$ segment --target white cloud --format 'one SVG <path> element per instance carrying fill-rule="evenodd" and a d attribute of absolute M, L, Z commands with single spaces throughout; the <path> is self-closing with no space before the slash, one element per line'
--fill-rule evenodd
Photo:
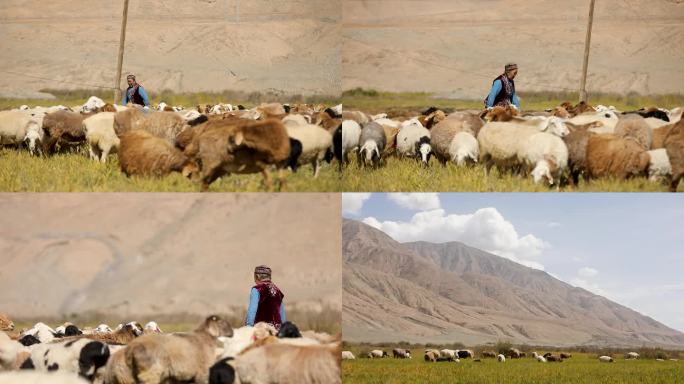
<path fill-rule="evenodd" d="M 346 213 L 356 215 L 360 213 L 365 201 L 371 197 L 371 193 L 342 193 L 342 209 L 343 213 Z"/>
<path fill-rule="evenodd" d="M 402 242 L 419 241 L 419 240 L 439 243 L 453 241 L 460 241 L 477 248 L 496 254 L 532 268 L 544 269 L 543 265 L 535 259 L 539 257 L 544 249 L 548 248 L 549 244 L 531 234 L 519 236 L 514 226 L 501 215 L 496 208 L 481 208 L 472 214 L 446 214 L 443 209 L 438 209 L 415 213 L 409 222 L 393 221 L 385 221 L 381 222 L 372 217 L 365 218 L 363 222 L 383 231 L 398 241 Z"/>
<path fill-rule="evenodd" d="M 590 267 L 582 267 L 584 268 L 580 268 L 577 272 L 577 275 L 582 278 L 591 278 L 597 275 L 599 271 L 595 269 Z"/>
<path fill-rule="evenodd" d="M 548 222 L 547 225 L 547 227 L 552 228 L 556 228 L 561 226 L 561 224 L 557 222 Z"/>
<path fill-rule="evenodd" d="M 436 209 L 440 208 L 440 201 L 437 193 L 388 193 L 387 198 L 401 207 L 413 210 L 418 210 L 420 211 Z"/>

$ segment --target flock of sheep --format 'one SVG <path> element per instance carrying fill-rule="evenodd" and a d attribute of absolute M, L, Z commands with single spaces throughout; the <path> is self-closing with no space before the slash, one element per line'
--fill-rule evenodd
<path fill-rule="evenodd" d="M 270 170 L 278 170 L 280 186 L 284 184 L 286 167 L 295 172 L 299 166 L 311 164 L 314 178 L 318 176 L 322 163 L 337 158 L 341 169 L 341 105 L 328 108 L 321 104 L 315 105 L 299 104 L 291 106 L 277 103 L 263 104 L 251 109 L 229 104 L 201 105 L 187 110 L 180 107 L 170 107 L 162 102 L 153 110 L 132 105 L 122 106 L 108 104 L 93 95 L 85 104 L 70 108 L 61 106 L 31 108 L 27 106 L 0 112 L 0 144 L 27 148 L 32 155 L 50 156 L 60 148 L 87 143 L 90 159 L 104 163 L 110 154 L 117 153 L 121 169 L 126 175 L 163 176 L 173 172 L 179 172 L 199 184 L 203 190 L 220 177 L 232 174 L 263 173 L 266 188 L 272 189 Z"/>
<path fill-rule="evenodd" d="M 568 183 L 577 184 L 581 175 L 587 181 L 596 178 L 610 176 L 620 179 L 643 176 L 655 182 L 660 180 L 669 184 L 671 191 L 675 191 L 684 173 L 684 123 L 681 119 L 684 107 L 669 110 L 654 108 L 625 112 L 601 105 L 593 107 L 583 102 L 576 105 L 566 102 L 550 110 L 522 114 L 514 107 L 496 107 L 483 111 L 458 111 L 448 114 L 432 106 L 419 116 L 403 115 L 390 119 L 386 113 L 370 115 L 360 111 L 345 110 L 342 114 L 343 119 L 342 156 L 347 165 L 350 161 L 349 155 L 356 151 L 358 166 L 376 168 L 384 164 L 387 157 L 414 158 L 427 166 L 432 156 L 444 165 L 451 161 L 460 167 L 475 163 L 484 164 L 486 176 L 494 165 L 501 171 L 528 176 L 536 182 L 559 186 Z"/>
<path fill-rule="evenodd" d="M 175 333 L 163 333 L 154 321 L 143 327 L 137 322 L 121 324 L 114 331 L 104 323 L 93 329 L 81 329 L 69 323 L 53 329 L 43 323 L 38 323 L 30 329 L 17 332 L 13 324 L 6 316 L 0 315 L 0 383 L 45 384 L 79 384 L 88 382 L 106 384 L 168 383 L 255 384 L 327 384 L 341 383 L 340 359 L 341 337 L 310 331 L 301 331 L 291 322 L 285 322 L 279 330 L 265 323 L 234 328 L 224 319 L 216 315 L 208 316 L 193 332 Z"/>
<path fill-rule="evenodd" d="M 496 358 L 498 362 L 504 363 L 507 359 L 517 359 L 530 357 L 541 363 L 552 362 L 561 362 L 572 357 L 570 353 L 564 353 L 554 354 L 550 352 L 541 355 L 536 352 L 527 353 L 515 348 L 509 348 L 505 354 L 492 351 L 482 351 L 479 358 L 475 358 L 475 354 L 472 350 L 434 349 L 426 349 L 424 352 L 424 358 L 425 362 L 454 362 L 459 363 L 461 359 L 473 359 L 474 362 L 482 362 L 482 359 L 491 358 Z M 392 351 L 392 357 L 400 359 L 411 359 L 411 350 L 400 348 L 394 348 Z M 379 349 L 374 349 L 364 355 L 369 359 L 390 357 L 387 351 Z M 353 360 L 356 358 L 351 351 L 342 351 L 342 360 Z M 640 355 L 635 352 L 629 352 L 624 355 L 626 360 L 634 360 L 639 359 Z M 599 362 L 614 362 L 613 358 L 609 356 L 598 356 Z M 664 361 L 664 359 L 655 359 L 658 361 Z M 670 360 L 675 361 L 678 359 L 671 359 Z"/>

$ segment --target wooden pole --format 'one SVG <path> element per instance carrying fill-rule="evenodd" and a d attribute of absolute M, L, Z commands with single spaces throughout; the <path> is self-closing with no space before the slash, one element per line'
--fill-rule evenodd
<path fill-rule="evenodd" d="M 118 103 L 121 98 L 120 80 L 121 78 L 124 49 L 125 38 L 127 21 L 128 8 L 129 0 L 124 0 L 124 4 L 122 20 L 119 45 L 117 65 L 117 72 L 114 84 L 114 103 Z"/>
<path fill-rule="evenodd" d="M 585 44 L 583 63 L 582 75 L 580 88 L 579 95 L 579 101 L 587 102 L 586 82 L 588 66 L 588 62 L 590 49 L 591 34 L 593 21 L 594 10 L 595 0 L 591 0 L 590 5 L 588 23 L 586 35 Z"/>

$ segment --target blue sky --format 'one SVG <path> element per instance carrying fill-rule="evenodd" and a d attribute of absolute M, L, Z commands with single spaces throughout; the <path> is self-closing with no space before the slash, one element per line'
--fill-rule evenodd
<path fill-rule="evenodd" d="M 564 194 L 540 193 L 445 193 L 441 194 L 343 194 L 343 217 L 362 220 L 386 232 L 399 241 L 425 240 L 438 242 L 458 240 L 535 268 L 543 269 L 561 280 L 589 290 L 636 310 L 680 331 L 684 331 L 684 228 L 684 199 L 681 195 L 625 193 L 613 194 L 568 193 Z"/>

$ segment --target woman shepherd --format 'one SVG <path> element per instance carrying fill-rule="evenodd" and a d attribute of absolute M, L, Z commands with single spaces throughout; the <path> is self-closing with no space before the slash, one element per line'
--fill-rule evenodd
<path fill-rule="evenodd" d="M 279 331 L 282 323 L 286 321 L 285 314 L 285 309 L 283 303 L 284 294 L 271 280 L 271 269 L 263 264 L 255 268 L 254 273 L 254 280 L 255 284 L 251 289 L 249 307 L 247 313 L 246 325 L 251 326 L 259 322 L 265 322 L 272 325 Z"/>

